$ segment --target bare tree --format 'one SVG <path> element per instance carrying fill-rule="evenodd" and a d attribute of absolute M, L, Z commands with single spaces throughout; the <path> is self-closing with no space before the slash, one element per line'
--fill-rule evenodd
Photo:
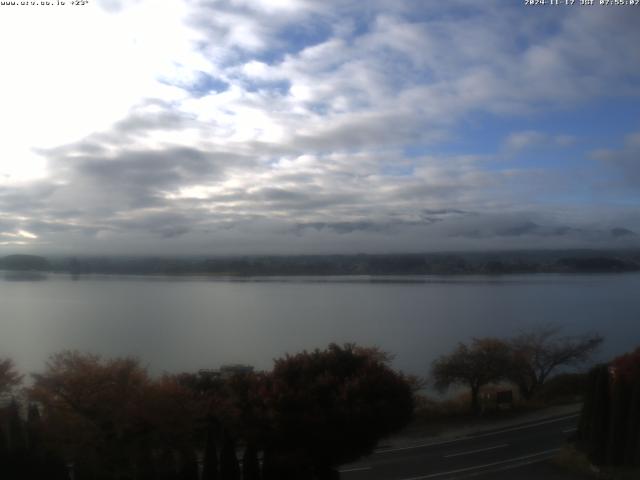
<path fill-rule="evenodd" d="M 451 354 L 442 356 L 432 363 L 432 374 L 437 390 L 444 391 L 451 385 L 456 384 L 468 386 L 471 391 L 471 410 L 476 414 L 479 410 L 479 393 L 482 386 L 499 381 L 505 378 L 507 372 L 505 367 L 509 364 L 510 350 L 508 343 L 496 338 L 474 338 L 470 346 L 461 342 Z"/>
<path fill-rule="evenodd" d="M 562 366 L 577 366 L 587 361 L 604 340 L 602 336 L 595 334 L 587 334 L 579 336 L 559 336 L 561 328 L 553 325 L 537 326 L 529 331 L 521 333 L 510 341 L 511 353 L 511 358 L 509 362 L 508 377 L 518 388 L 522 397 L 529 400 L 544 383 L 555 369 Z"/>

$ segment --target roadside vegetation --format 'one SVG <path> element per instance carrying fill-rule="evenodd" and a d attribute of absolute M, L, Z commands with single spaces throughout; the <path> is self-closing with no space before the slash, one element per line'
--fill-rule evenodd
<path fill-rule="evenodd" d="M 469 345 L 461 344 L 450 354 L 441 357 L 433 363 L 432 376 L 435 386 L 443 390 L 453 385 L 466 387 L 466 391 L 454 397 L 439 401 L 424 397 L 416 399 L 416 424 L 433 432 L 471 421 L 479 416 L 490 420 L 512 416 L 535 409 L 565 403 L 582 403 L 578 430 L 553 461 L 565 470 L 589 478 L 605 480 L 628 480 L 640 478 L 640 347 L 609 362 L 591 367 L 588 371 L 568 372 L 566 368 L 588 365 L 589 359 L 602 341 L 598 335 L 586 335 L 575 337 L 561 337 L 557 329 L 546 327 L 527 332 L 507 340 L 492 338 L 474 339 Z M 515 393 L 513 404 L 500 406 L 498 400 L 500 393 L 510 389 Z"/>
<path fill-rule="evenodd" d="M 555 463 L 567 471 L 600 480 L 637 480 L 640 476 L 640 346 L 634 351 L 620 356 L 608 363 L 595 366 L 588 373 L 584 406 L 581 413 L 577 431 L 570 444 L 566 445 L 555 459 Z"/>
<path fill-rule="evenodd" d="M 580 377 L 568 376 L 564 371 L 560 377 L 553 379 L 552 374 L 568 367 L 578 367 L 587 363 L 604 339 L 596 334 L 587 334 L 580 336 L 561 336 L 559 326 L 540 326 L 509 339 L 495 338 L 474 338 L 469 344 L 461 343 L 449 354 L 441 356 L 433 362 L 431 372 L 433 384 L 439 391 L 446 392 L 452 385 L 467 388 L 470 412 L 474 414 L 483 413 L 487 408 L 487 398 L 495 404 L 506 403 L 513 407 L 515 397 L 523 404 L 533 405 L 539 401 L 551 402 L 556 395 L 570 395 L 576 391 L 566 387 L 576 387 L 579 392 L 583 382 Z M 552 386 L 547 386 L 548 380 L 553 380 Z"/>
<path fill-rule="evenodd" d="M 558 461 L 574 469 L 594 471 L 636 472 L 640 456 L 640 396 L 640 349 L 588 372 L 570 372 L 567 368 L 585 366 L 602 341 L 599 335 L 563 336 L 555 327 L 540 327 L 508 339 L 482 338 L 459 344 L 452 352 L 433 361 L 431 383 L 443 392 L 453 386 L 463 389 L 460 394 L 436 399 L 423 393 L 424 383 L 391 369 L 389 355 L 375 348 L 331 344 L 327 349 L 299 353 L 276 360 L 272 371 L 255 372 L 249 367 L 241 366 L 152 377 L 136 358 L 106 358 L 67 350 L 52 356 L 43 371 L 32 375 L 28 387 L 10 359 L 0 360 L 0 477 L 4 479 L 68 479 L 71 471 L 76 480 L 306 480 L 338 479 L 337 467 L 371 453 L 381 439 L 397 432 L 430 434 L 480 419 L 488 423 L 552 405 L 585 402 L 575 446 L 565 449 Z"/>
<path fill-rule="evenodd" d="M 152 378 L 138 360 L 131 358 L 104 359 L 98 356 L 74 352 L 63 352 L 52 356 L 43 372 L 33 375 L 33 385 L 19 392 L 21 377 L 8 359 L 0 363 L 0 391 L 10 401 L 0 411 L 0 479 L 67 479 L 71 471 L 75 480 L 196 480 L 200 478 L 207 480 L 294 480 L 339 478 L 335 467 L 371 452 L 380 438 L 398 430 L 409 422 L 414 406 L 412 380 L 389 368 L 388 356 L 378 350 L 348 344 L 284 357 L 276 361 L 272 372 L 255 372 L 245 368 L 178 374 Z"/>
<path fill-rule="evenodd" d="M 591 470 L 596 472 L 600 478 L 625 479 L 640 478 L 640 347 L 634 351 L 618 357 L 609 363 L 595 366 L 589 372 L 587 391 L 575 441 L 575 449 L 580 455 L 588 460 L 592 466 Z"/>

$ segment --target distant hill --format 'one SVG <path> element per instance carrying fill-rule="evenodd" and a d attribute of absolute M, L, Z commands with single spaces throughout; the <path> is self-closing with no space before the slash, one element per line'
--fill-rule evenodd
<path fill-rule="evenodd" d="M 634 271 L 639 269 L 637 264 L 624 259 L 603 257 L 592 257 L 590 258 L 566 258 L 560 259 L 557 263 L 561 270 L 566 270 L 572 272 L 615 272 Z"/>
<path fill-rule="evenodd" d="M 369 275 L 471 275 L 476 274 L 491 275 L 535 273 L 584 273 L 640 271 L 640 250 L 624 251 L 564 250 L 556 251 L 457 252 L 420 254 L 377 254 L 260 256 L 176 257 L 97 257 L 49 258 L 50 271 L 76 274 L 195 275 L 220 276 L 240 276 Z M 46 268 L 46 260 L 41 257 L 16 256 L 10 263 L 34 270 Z"/>
<path fill-rule="evenodd" d="M 44 271 L 49 269 L 50 267 L 48 260 L 44 257 L 32 255 L 23 255 L 18 254 L 14 255 L 11 255 L 0 258 L 0 269 L 14 271 Z"/>

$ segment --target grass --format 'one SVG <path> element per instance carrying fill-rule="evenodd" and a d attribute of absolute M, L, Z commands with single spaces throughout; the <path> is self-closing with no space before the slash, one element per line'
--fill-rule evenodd
<path fill-rule="evenodd" d="M 448 399 L 435 399 L 429 396 L 421 395 L 417 397 L 413 422 L 402 432 L 408 436 L 428 436 L 437 435 L 445 431 L 474 424 L 490 424 L 493 422 L 515 418 L 542 409 L 552 405 L 538 402 L 526 402 L 516 401 L 511 408 L 497 408 L 495 402 L 486 401 L 483 406 L 482 415 L 471 414 L 469 395 L 464 393 Z"/>
<path fill-rule="evenodd" d="M 568 445 L 563 447 L 553 460 L 554 464 L 566 471 L 577 474 L 581 474 L 587 477 L 595 478 L 599 478 L 599 470 L 590 463 L 586 455 L 576 449 L 573 445 Z"/>
<path fill-rule="evenodd" d="M 428 436 L 437 435 L 445 431 L 475 423 L 487 424 L 496 421 L 517 418 L 522 415 L 553 406 L 580 403 L 584 389 L 584 374 L 562 374 L 549 380 L 540 390 L 535 399 L 527 401 L 519 397 L 517 390 L 510 385 L 493 385 L 483 388 L 480 397 L 483 413 L 479 416 L 470 413 L 470 394 L 464 390 L 457 395 L 442 399 L 423 394 L 417 396 L 414 418 L 413 422 L 404 430 L 404 434 L 410 436 Z M 513 404 L 507 408 L 498 408 L 495 402 L 495 393 L 502 390 L 513 390 Z"/>
<path fill-rule="evenodd" d="M 566 445 L 558 454 L 553 461 L 557 466 L 568 472 L 585 476 L 585 478 L 590 478 L 602 480 L 638 480 L 640 477 L 640 468 L 636 467 L 597 467 L 592 465 L 585 454 L 581 452 L 571 445 Z"/>

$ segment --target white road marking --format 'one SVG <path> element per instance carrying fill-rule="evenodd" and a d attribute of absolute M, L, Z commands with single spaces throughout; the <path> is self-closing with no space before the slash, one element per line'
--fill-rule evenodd
<path fill-rule="evenodd" d="M 506 447 L 509 445 L 507 444 L 503 444 L 499 445 L 490 447 L 468 451 L 453 454 L 445 455 L 444 454 L 444 458 L 450 458 L 455 457 L 472 454 L 487 451 Z"/>
<path fill-rule="evenodd" d="M 357 467 L 345 469 L 340 469 L 339 472 L 342 473 L 352 472 L 361 471 L 371 470 L 373 468 L 370 466 L 364 466 L 362 467 Z"/>
<path fill-rule="evenodd" d="M 570 433 L 575 431 L 578 429 L 575 427 L 571 428 L 562 430 L 562 433 Z"/>
<path fill-rule="evenodd" d="M 561 449 L 557 448 L 518 457 L 502 461 L 494 462 L 487 464 L 474 466 L 460 469 L 414 477 L 406 478 L 401 480 L 423 480 L 448 475 L 476 470 L 509 463 L 518 462 L 540 456 L 545 455 L 559 451 Z M 534 463 L 534 461 L 530 461 L 525 463 L 523 464 Z M 539 461 L 545 460 L 547 458 L 541 458 Z"/>
<path fill-rule="evenodd" d="M 390 453 L 392 452 L 409 450 L 434 446 L 445 445 L 462 441 L 472 440 L 472 439 L 495 435 L 508 432 L 531 428 L 538 426 L 563 421 L 581 415 L 577 413 L 563 417 L 539 422 L 532 424 L 508 428 L 502 430 L 460 437 L 445 441 L 419 444 L 403 447 L 374 450 L 374 454 Z"/>
<path fill-rule="evenodd" d="M 543 456 L 532 459 L 510 464 L 505 466 L 501 466 L 464 474 L 452 478 L 456 479 L 460 479 L 469 478 L 486 475 L 490 473 L 493 473 L 510 470 L 533 464 L 542 462 L 554 457 L 551 455 L 546 455 L 548 456 Z"/>

